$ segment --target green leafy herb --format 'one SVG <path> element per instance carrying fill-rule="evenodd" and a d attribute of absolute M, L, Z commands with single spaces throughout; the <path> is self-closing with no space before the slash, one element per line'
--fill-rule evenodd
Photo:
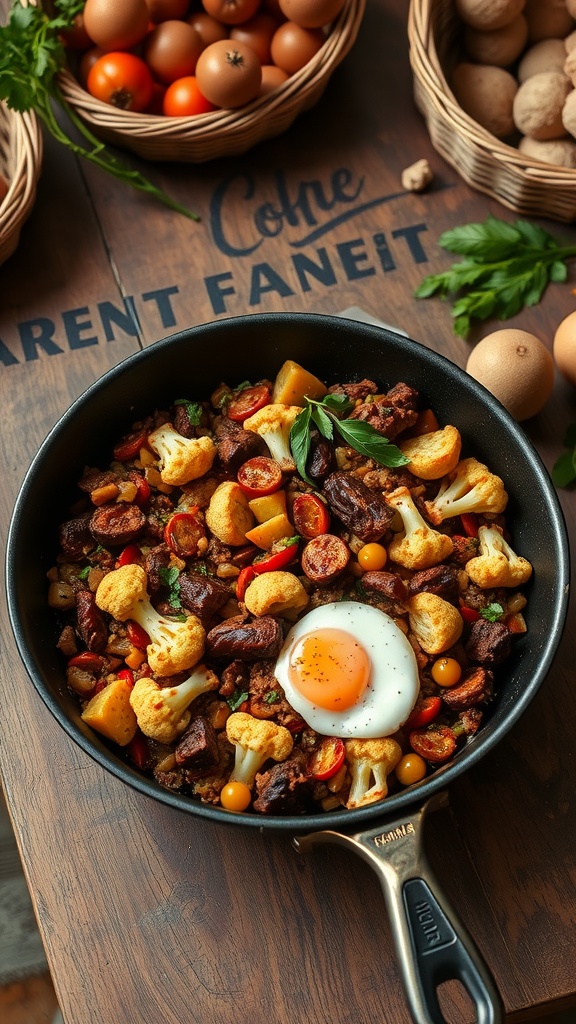
<path fill-rule="evenodd" d="M 249 696 L 249 692 L 237 688 L 227 700 L 228 705 L 232 711 L 236 711 L 241 706 L 244 701 L 248 700 Z"/>
<path fill-rule="evenodd" d="M 202 415 L 202 405 L 198 402 L 193 402 L 186 399 L 178 399 L 173 403 L 176 405 L 180 405 L 184 406 L 191 426 L 196 426 L 200 424 Z"/>
<path fill-rule="evenodd" d="M 502 618 L 504 614 L 504 609 L 502 605 L 496 602 L 494 602 L 480 610 L 480 616 L 490 622 L 495 622 Z"/>
<path fill-rule="evenodd" d="M 270 690 L 266 695 L 264 699 L 266 703 L 271 704 L 277 703 L 280 699 L 280 695 L 279 691 L 275 690 Z"/>
<path fill-rule="evenodd" d="M 146 193 L 170 208 L 194 220 L 199 220 L 199 216 L 178 203 L 153 184 L 143 175 L 122 162 L 97 139 L 65 99 L 59 87 L 58 75 L 66 66 L 66 55 L 61 36 L 84 6 L 82 0 L 54 0 L 52 17 L 40 6 L 24 6 L 20 0 L 13 0 L 7 25 L 0 27 L 0 99 L 4 99 L 8 107 L 18 112 L 33 111 L 56 140 L 81 157 L 137 190 Z M 88 145 L 74 142 L 61 126 L 54 108 L 59 106 Z"/>
<path fill-rule="evenodd" d="M 552 480 L 556 487 L 569 487 L 576 479 L 576 424 L 572 424 L 567 430 L 563 443 L 568 450 L 559 456 L 552 469 Z"/>
<path fill-rule="evenodd" d="M 93 568 L 89 565 L 83 568 L 78 574 L 78 578 L 81 580 L 86 580 L 90 573 Z"/>
<path fill-rule="evenodd" d="M 179 570 L 174 567 L 161 567 L 159 573 L 162 584 L 169 590 L 169 601 L 171 606 L 176 609 L 182 608 L 180 596 Z"/>
<path fill-rule="evenodd" d="M 400 450 L 370 424 L 362 420 L 340 419 L 336 413 L 348 412 L 353 406 L 344 395 L 328 395 L 320 401 L 305 397 L 306 405 L 296 418 L 290 432 L 290 448 L 299 475 L 313 486 L 306 473 L 306 464 L 310 450 L 312 425 L 315 425 L 324 437 L 331 440 L 335 430 L 350 447 L 380 464 L 389 468 L 402 466 L 410 461 Z"/>
<path fill-rule="evenodd" d="M 515 316 L 523 307 L 538 304 L 549 282 L 564 282 L 567 278 L 567 260 L 576 256 L 576 245 L 561 246 L 553 236 L 535 224 L 520 219 L 511 224 L 490 215 L 483 223 L 470 223 L 445 232 L 440 236 L 439 245 L 449 252 L 458 254 L 463 258 L 444 272 L 426 277 L 415 291 L 416 298 L 428 298 L 437 294 L 441 299 L 453 298 L 452 313 L 455 334 L 465 338 L 469 335 L 472 320 L 484 320 L 492 317 L 502 321 Z"/>

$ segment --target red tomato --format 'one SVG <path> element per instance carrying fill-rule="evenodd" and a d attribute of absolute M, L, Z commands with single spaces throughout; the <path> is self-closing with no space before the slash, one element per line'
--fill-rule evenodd
<path fill-rule="evenodd" d="M 142 474 L 134 470 L 128 470 L 128 478 L 134 483 L 137 489 L 137 493 L 134 501 L 139 507 L 143 507 L 151 496 L 151 486 Z"/>
<path fill-rule="evenodd" d="M 412 731 L 409 735 L 409 742 L 412 749 L 426 760 L 433 763 L 442 763 L 452 756 L 456 748 L 456 737 L 453 731 L 447 726 L 436 726 Z"/>
<path fill-rule="evenodd" d="M 169 84 L 181 78 L 194 75 L 198 58 L 204 47 L 202 40 L 192 25 L 184 21 L 168 20 L 158 25 L 146 38 L 144 49 L 144 58 L 155 79 L 165 84 Z"/>
<path fill-rule="evenodd" d="M 292 516 L 296 532 L 306 539 L 312 539 L 320 535 L 327 533 L 330 521 L 330 516 L 328 508 L 321 498 L 314 494 L 308 493 L 303 493 L 296 496 L 293 503 Z"/>
<path fill-rule="evenodd" d="M 254 16 L 260 6 L 261 0 L 202 0 L 202 4 L 206 12 L 220 22 L 228 25 L 241 24 Z"/>
<path fill-rule="evenodd" d="M 240 466 L 237 475 L 237 480 L 244 493 L 251 498 L 268 495 L 278 490 L 281 486 L 283 478 L 279 464 L 272 459 L 264 456 L 257 456 L 248 460 Z"/>
<path fill-rule="evenodd" d="M 337 773 L 345 761 L 345 746 L 343 740 L 337 737 L 325 737 L 312 753 L 308 760 L 307 767 L 307 774 L 316 780 L 321 781 L 329 779 Z"/>
<path fill-rule="evenodd" d="M 166 116 L 177 117 L 187 117 L 207 113 L 215 109 L 214 105 L 207 100 L 201 93 L 195 76 L 186 76 L 171 83 L 166 90 L 163 101 L 163 112 Z"/>
<path fill-rule="evenodd" d="M 132 460 L 137 457 L 141 448 L 147 443 L 148 431 L 143 428 L 142 429 L 131 432 L 123 437 L 113 450 L 113 456 L 115 460 L 123 462 Z"/>
<path fill-rule="evenodd" d="M 272 61 L 290 76 L 307 64 L 318 52 L 327 40 L 321 28 L 308 29 L 302 27 L 291 21 L 287 21 L 279 26 L 272 39 L 271 48 Z"/>
<path fill-rule="evenodd" d="M 261 83 L 261 64 L 251 47 L 239 41 L 220 40 L 206 47 L 200 55 L 196 67 L 196 74 L 201 92 L 218 107 L 234 109 L 249 102 L 258 95 Z"/>
<path fill-rule="evenodd" d="M 130 687 L 133 687 L 135 682 L 134 674 L 132 670 L 128 668 L 124 668 L 117 672 L 117 677 L 123 680 L 128 683 Z"/>
<path fill-rule="evenodd" d="M 271 401 L 271 393 L 268 385 L 256 385 L 235 393 L 227 408 L 227 413 L 229 418 L 236 422 L 242 422 Z"/>
<path fill-rule="evenodd" d="M 406 722 L 404 727 L 408 729 L 416 729 L 428 724 L 436 718 L 440 711 L 442 704 L 440 696 L 429 696 L 418 700 Z"/>
<path fill-rule="evenodd" d="M 147 766 L 149 759 L 149 754 L 148 741 L 142 732 L 138 730 L 133 738 L 127 745 L 125 749 L 129 757 L 137 767 L 143 769 Z"/>
<path fill-rule="evenodd" d="M 87 86 L 88 92 L 101 101 L 122 109 L 137 112 L 144 112 L 151 101 L 154 90 L 154 81 L 150 70 L 144 61 L 133 54 L 125 52 L 113 52 L 105 54 L 97 60 L 88 73 Z"/>
<path fill-rule="evenodd" d="M 466 623 L 472 623 L 476 621 L 480 618 L 480 614 L 477 610 L 462 604 L 459 608 L 462 617 Z"/>
<path fill-rule="evenodd" d="M 139 649 L 144 650 L 150 643 L 150 638 L 145 630 L 139 624 L 132 620 L 131 620 L 126 623 L 127 636 L 130 643 Z"/>
<path fill-rule="evenodd" d="M 229 38 L 244 42 L 253 49 L 262 65 L 269 65 L 271 61 L 270 45 L 273 36 L 280 22 L 270 14 L 263 12 L 259 12 L 254 17 L 243 23 L 232 27 L 229 33 Z"/>
<path fill-rule="evenodd" d="M 203 521 L 197 514 L 200 509 L 196 507 L 190 511 L 175 513 L 168 521 L 164 530 L 164 540 L 174 554 L 181 558 L 197 555 L 198 542 L 206 536 L 206 532 Z"/>

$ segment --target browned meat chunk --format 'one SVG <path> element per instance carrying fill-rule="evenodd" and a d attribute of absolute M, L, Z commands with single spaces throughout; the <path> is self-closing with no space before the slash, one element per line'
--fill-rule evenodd
<path fill-rule="evenodd" d="M 394 439 L 397 435 L 414 425 L 417 421 L 419 396 L 418 392 L 407 384 L 399 383 L 384 396 L 375 400 L 364 402 L 353 410 L 349 416 L 369 423 L 377 430 L 390 440 Z"/>
<path fill-rule="evenodd" d="M 223 417 L 215 428 L 215 437 L 219 460 L 226 473 L 235 474 L 242 463 L 253 457 L 262 455 L 269 456 L 269 451 L 263 439 L 254 431 L 245 430 L 241 425 L 230 419 Z"/>
<path fill-rule="evenodd" d="M 145 568 L 148 578 L 148 584 L 150 592 L 155 593 L 163 584 L 161 570 L 168 568 L 170 561 L 170 551 L 167 545 L 163 543 L 151 549 L 147 554 L 145 560 Z"/>
<path fill-rule="evenodd" d="M 306 466 L 307 474 L 314 480 L 321 480 L 330 472 L 336 468 L 335 453 L 332 444 L 326 439 L 321 436 L 318 432 L 314 431 L 311 436 L 310 452 Z"/>
<path fill-rule="evenodd" d="M 204 625 L 210 623 L 216 613 L 224 606 L 231 596 L 230 588 L 218 578 L 191 571 L 181 573 L 179 578 L 180 592 L 180 599 L 183 606 L 196 614 Z"/>
<path fill-rule="evenodd" d="M 501 622 L 491 622 L 481 618 L 471 624 L 469 636 L 465 646 L 466 654 L 470 660 L 481 664 L 496 665 L 500 664 L 510 655 L 512 647 L 512 635 L 508 628 Z"/>
<path fill-rule="evenodd" d="M 378 541 L 385 535 L 396 513 L 378 493 L 367 488 L 361 480 L 343 471 L 336 471 L 325 480 L 323 491 L 332 511 L 348 529 L 364 542 Z"/>
<path fill-rule="evenodd" d="M 345 570 L 350 558 L 350 549 L 340 537 L 330 534 L 322 534 L 309 541 L 304 548 L 301 558 L 302 569 L 307 577 L 319 587 L 329 586 Z"/>
<path fill-rule="evenodd" d="M 491 671 L 482 667 L 477 667 L 467 674 L 459 684 L 443 692 L 442 697 L 444 704 L 454 710 L 464 710 L 489 701 L 493 694 L 493 675 Z"/>
<path fill-rule="evenodd" d="M 336 394 L 343 395 L 353 402 L 364 401 L 369 395 L 378 393 L 378 385 L 373 381 L 366 379 L 356 383 L 337 384 L 332 386 L 327 390 L 331 394 Z"/>
<path fill-rule="evenodd" d="M 220 752 L 216 732 L 211 724 L 203 716 L 199 715 L 192 719 L 179 741 L 175 749 L 176 765 L 184 766 L 190 771 L 204 774 L 213 772 L 219 764 Z"/>
<path fill-rule="evenodd" d="M 448 565 L 439 565 L 415 573 L 409 582 L 408 587 L 410 596 L 423 592 L 432 593 L 453 604 L 457 605 L 460 592 L 458 577 L 458 570 Z"/>
<path fill-rule="evenodd" d="M 254 809 L 260 813 L 267 814 L 294 814 L 305 813 L 310 795 L 310 782 L 304 774 L 298 761 L 293 759 L 275 765 L 266 772 L 256 776 L 257 799 L 253 803 Z"/>
<path fill-rule="evenodd" d="M 94 540 L 90 531 L 91 511 L 61 524 L 59 531 L 59 541 L 63 552 L 71 559 L 78 560 L 94 547 Z"/>
<path fill-rule="evenodd" d="M 99 507 L 93 512 L 90 521 L 90 530 L 95 540 L 104 546 L 126 545 L 136 540 L 143 530 L 146 523 L 146 516 L 136 504 L 118 503 Z"/>
<path fill-rule="evenodd" d="M 266 615 L 247 622 L 243 616 L 234 616 L 220 623 L 208 632 L 206 639 L 206 652 L 208 656 L 219 658 L 232 658 L 244 661 L 251 661 L 263 658 L 273 658 L 277 656 L 283 644 L 283 634 L 281 625 L 275 618 Z"/>
<path fill-rule="evenodd" d="M 79 591 L 76 595 L 76 601 L 78 632 L 88 651 L 101 653 L 105 648 L 108 640 L 108 630 L 103 616 L 96 604 L 95 598 L 91 591 L 85 589 Z"/>

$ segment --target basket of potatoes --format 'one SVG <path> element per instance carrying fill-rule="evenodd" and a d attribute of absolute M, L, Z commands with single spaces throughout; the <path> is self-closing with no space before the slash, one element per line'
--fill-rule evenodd
<path fill-rule="evenodd" d="M 466 182 L 519 214 L 546 217 L 568 223 L 576 219 L 576 0 L 411 0 L 408 29 L 415 101 L 425 119 L 433 146 Z"/>
<path fill-rule="evenodd" d="M 68 66 L 58 78 L 65 99 L 98 139 L 129 149 L 145 159 L 197 162 L 243 153 L 258 142 L 283 133 L 300 113 L 313 106 L 322 95 L 332 74 L 354 44 L 364 12 L 365 0 L 143 0 L 130 0 L 114 6 L 105 0 L 87 0 L 73 30 L 67 35 Z"/>
<path fill-rule="evenodd" d="M 16 113 L 0 101 L 0 264 L 4 263 L 13 253 L 17 247 L 22 227 L 33 208 L 42 159 L 42 137 L 38 120 L 33 113 Z"/>

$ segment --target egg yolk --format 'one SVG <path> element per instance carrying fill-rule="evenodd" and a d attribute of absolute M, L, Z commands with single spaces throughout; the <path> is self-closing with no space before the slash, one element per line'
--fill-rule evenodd
<path fill-rule="evenodd" d="M 325 629 L 316 633 L 303 635 L 294 646 L 289 660 L 288 673 L 290 681 L 296 690 L 314 705 L 331 711 L 343 711 L 353 706 L 358 701 L 368 684 L 370 672 L 370 659 L 355 637 L 339 629 Z"/>

